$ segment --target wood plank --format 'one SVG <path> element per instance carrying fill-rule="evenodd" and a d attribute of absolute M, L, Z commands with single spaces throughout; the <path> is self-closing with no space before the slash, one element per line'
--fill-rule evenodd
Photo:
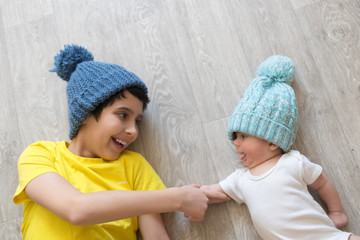
<path fill-rule="evenodd" d="M 348 227 L 351 231 L 360 232 L 360 227 L 356 224 L 359 220 L 360 203 L 356 200 L 360 197 L 359 192 L 355 183 L 359 182 L 360 178 L 358 171 L 360 162 L 360 151 L 358 147 L 360 143 L 356 133 L 360 131 L 360 128 L 358 124 L 360 112 L 360 81 L 358 80 L 359 70 L 359 38 L 358 34 L 360 25 L 360 18 L 358 14 L 359 6 L 355 1 L 330 1 L 326 4 L 322 4 L 314 6 L 310 9 L 306 8 L 296 12 L 305 37 L 308 39 L 309 44 L 315 63 L 318 67 L 320 76 L 323 80 L 323 87 L 328 93 L 330 97 L 326 100 L 332 103 L 332 108 L 327 108 L 321 107 L 316 113 L 320 115 L 327 115 L 334 112 L 337 115 L 331 117 L 327 116 L 326 121 L 331 123 L 326 128 L 322 128 L 323 132 L 318 134 L 323 138 L 319 139 L 326 147 L 326 151 L 330 150 L 331 155 L 324 161 L 326 169 L 334 179 L 335 183 L 339 190 L 346 212 L 350 219 Z M 341 139 L 337 138 L 341 135 Z"/>
<path fill-rule="evenodd" d="M 18 218 L 20 219 L 17 219 L 5 222 L 1 222 L 0 225 L 0 236 L 1 236 L 3 240 L 21 240 L 22 238 L 21 234 L 19 234 L 21 230 L 21 224 L 22 218 Z"/>
<path fill-rule="evenodd" d="M 0 199 L 0 223 L 6 222 L 18 218 L 22 217 L 22 207 L 11 204 L 12 200 L 12 196 L 18 184 L 17 169 L 17 160 L 24 146 L 20 137 L 20 133 L 18 129 L 18 117 L 15 102 L 16 101 L 13 90 L 14 86 L 12 79 L 9 77 L 10 75 L 9 52 L 7 47 L 7 43 L 4 34 L 0 34 L 0 108 L 2 113 L 0 120 L 0 187 L 1 194 Z M 0 7 L 0 33 L 5 32 L 4 28 L 2 15 L 3 9 Z"/>
<path fill-rule="evenodd" d="M 91 1 L 13 1 L 0 1 L 0 106 L 3 113 L 0 124 L 0 189 L 3 193 L 0 199 L 0 236 L 5 236 L 9 239 L 21 239 L 20 230 L 22 207 L 14 205 L 11 200 L 17 184 L 16 164 L 18 156 L 27 145 L 37 140 L 68 140 L 67 104 L 65 91 L 66 83 L 49 71 L 53 66 L 53 57 L 66 43 L 75 43 L 85 46 L 94 54 L 95 60 L 119 64 L 138 75 L 148 85 L 151 102 L 145 113 L 140 135 L 131 148 L 142 153 L 169 187 L 194 183 L 209 184 L 222 180 L 238 167 L 237 155 L 225 132 L 228 119 L 250 82 L 255 77 L 257 66 L 269 56 L 275 54 L 287 55 L 296 62 L 296 71 L 294 87 L 298 99 L 300 123 L 295 147 L 315 162 L 321 164 L 338 189 L 343 201 L 344 208 L 349 217 L 349 223 L 345 230 L 360 233 L 360 217 L 359 188 L 360 140 L 357 136 L 359 129 L 360 102 L 359 61 L 359 5 L 357 0 L 304 0 L 298 1 L 292 0 L 200 1 L 196 0 L 176 1 L 141 0 Z M 165 224 L 172 239 L 260 239 L 253 226 L 247 207 L 231 202 L 210 206 L 203 223 L 192 223 L 179 212 L 164 214 Z"/>
<path fill-rule="evenodd" d="M 317 4 L 323 1 L 324 0 L 290 0 L 292 6 L 295 10 L 306 7 L 310 7 L 315 4 Z"/>

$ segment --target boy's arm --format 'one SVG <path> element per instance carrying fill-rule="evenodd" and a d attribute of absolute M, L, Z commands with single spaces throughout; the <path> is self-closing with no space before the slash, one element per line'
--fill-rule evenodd
<path fill-rule="evenodd" d="M 317 192 L 322 200 L 324 201 L 328 209 L 328 215 L 330 218 L 334 223 L 337 228 L 341 228 L 347 224 L 348 220 L 347 216 L 344 214 L 340 197 L 335 187 L 331 181 L 327 178 L 325 174 L 322 173 L 315 182 L 308 186 Z"/>
<path fill-rule="evenodd" d="M 221 184 L 213 184 L 211 185 L 202 185 L 200 188 L 204 194 L 208 197 L 209 201 L 209 204 L 218 203 L 225 202 L 223 201 L 228 201 L 231 199 L 223 190 L 220 185 Z"/>
<path fill-rule="evenodd" d="M 194 185 L 177 188 L 170 188 L 161 190 L 147 191 L 106 191 L 87 193 L 81 193 L 65 179 L 57 173 L 52 172 L 43 174 L 35 178 L 26 186 L 25 191 L 29 198 L 38 204 L 44 207 L 63 219 L 75 225 L 88 225 L 112 221 L 147 214 L 168 212 L 175 211 L 182 211 L 186 215 L 194 216 L 193 221 L 202 221 L 207 208 L 208 198 L 200 191 L 199 186 Z"/>
<path fill-rule="evenodd" d="M 164 240 L 168 240 L 170 239 L 165 228 L 162 218 L 160 214 L 148 214 L 146 215 L 142 215 L 138 217 L 139 225 L 139 227 L 141 234 L 143 240 L 149 240 L 153 239 Z"/>

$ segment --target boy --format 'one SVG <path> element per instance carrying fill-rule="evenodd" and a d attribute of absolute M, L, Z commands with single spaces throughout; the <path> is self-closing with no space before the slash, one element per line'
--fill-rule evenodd
<path fill-rule="evenodd" d="M 245 167 L 237 170 L 220 183 L 201 187 L 203 191 L 209 198 L 210 202 L 220 202 L 211 196 L 217 193 L 225 193 L 237 202 L 247 204 L 255 227 L 260 236 L 265 240 L 278 239 L 314 239 L 318 240 L 343 239 L 360 239 L 359 237 L 336 229 L 343 227 L 348 221 L 343 211 L 339 195 L 334 186 L 322 172 L 322 167 L 311 162 L 304 156 L 297 151 L 291 150 L 291 146 L 294 142 L 298 125 L 298 114 L 296 100 L 294 92 L 290 85 L 293 80 L 294 72 L 294 65 L 291 59 L 283 56 L 271 56 L 258 69 L 258 75 L 251 83 L 229 120 L 227 130 L 229 138 L 233 141 L 239 156 Z M 327 205 L 329 211 L 328 215 L 309 193 L 307 186 L 315 190 Z"/>
<path fill-rule="evenodd" d="M 16 204 L 24 203 L 24 220 L 22 226 L 23 239 L 136 239 L 136 230 L 140 229 L 143 239 L 169 239 L 162 220 L 160 213 L 179 210 L 190 216 L 196 221 L 202 220 L 207 207 L 207 198 L 196 185 L 166 189 L 161 180 L 149 164 L 140 154 L 126 150 L 126 147 L 136 140 L 138 133 L 138 125 L 142 119 L 142 114 L 149 100 L 146 86 L 137 76 L 118 65 L 92 61 L 94 56 L 84 48 L 74 45 L 67 45 L 55 58 L 55 67 L 52 71 L 56 72 L 63 80 L 67 81 L 68 113 L 71 142 L 37 142 L 29 146 L 22 154 L 19 160 L 19 185 L 13 199 Z"/>

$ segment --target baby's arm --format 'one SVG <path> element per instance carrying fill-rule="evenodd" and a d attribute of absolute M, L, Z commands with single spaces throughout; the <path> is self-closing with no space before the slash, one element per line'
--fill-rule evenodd
<path fill-rule="evenodd" d="M 348 220 L 347 216 L 344 214 L 340 197 L 335 187 L 331 181 L 327 178 L 325 174 L 322 173 L 315 182 L 308 186 L 317 192 L 322 200 L 324 201 L 327 206 L 328 210 L 328 215 L 330 218 L 334 223 L 337 228 L 341 228 L 347 224 Z"/>
<path fill-rule="evenodd" d="M 204 194 L 208 197 L 209 201 L 209 204 L 215 203 L 219 203 L 230 200 L 230 198 L 223 190 L 219 184 L 213 184 L 211 185 L 202 185 L 200 188 Z"/>

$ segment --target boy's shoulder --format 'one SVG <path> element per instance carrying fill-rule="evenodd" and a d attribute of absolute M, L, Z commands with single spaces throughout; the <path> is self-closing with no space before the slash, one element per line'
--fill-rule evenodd
<path fill-rule="evenodd" d="M 128 149 L 124 150 L 123 150 L 120 156 L 120 158 L 140 158 L 144 159 L 143 155 L 138 152 L 131 150 L 126 150 Z"/>
<path fill-rule="evenodd" d="M 45 149 L 50 150 L 50 151 L 55 149 L 66 145 L 66 142 L 64 141 L 59 142 L 49 141 L 37 141 L 33 143 L 32 143 L 26 148 L 27 150 L 32 149 Z"/>
<path fill-rule="evenodd" d="M 133 161 L 143 162 L 143 161 L 147 162 L 147 161 L 143 155 L 141 153 L 133 151 L 134 150 L 124 150 L 121 154 L 119 158 L 120 159 L 122 159 L 126 161 L 130 161 L 135 162 Z"/>
<path fill-rule="evenodd" d="M 48 147 L 52 146 L 55 147 L 57 145 L 61 144 L 65 144 L 66 142 L 65 140 L 61 141 L 55 141 L 39 140 L 41 141 L 36 141 L 30 144 L 29 146 L 41 146 Z"/>
<path fill-rule="evenodd" d="M 64 141 L 59 142 L 47 141 L 37 141 L 33 143 L 32 143 L 25 148 L 22 153 L 20 157 L 20 159 L 26 158 L 30 156 L 54 156 L 62 147 L 62 149 L 66 148 L 66 144 L 68 144 Z"/>

